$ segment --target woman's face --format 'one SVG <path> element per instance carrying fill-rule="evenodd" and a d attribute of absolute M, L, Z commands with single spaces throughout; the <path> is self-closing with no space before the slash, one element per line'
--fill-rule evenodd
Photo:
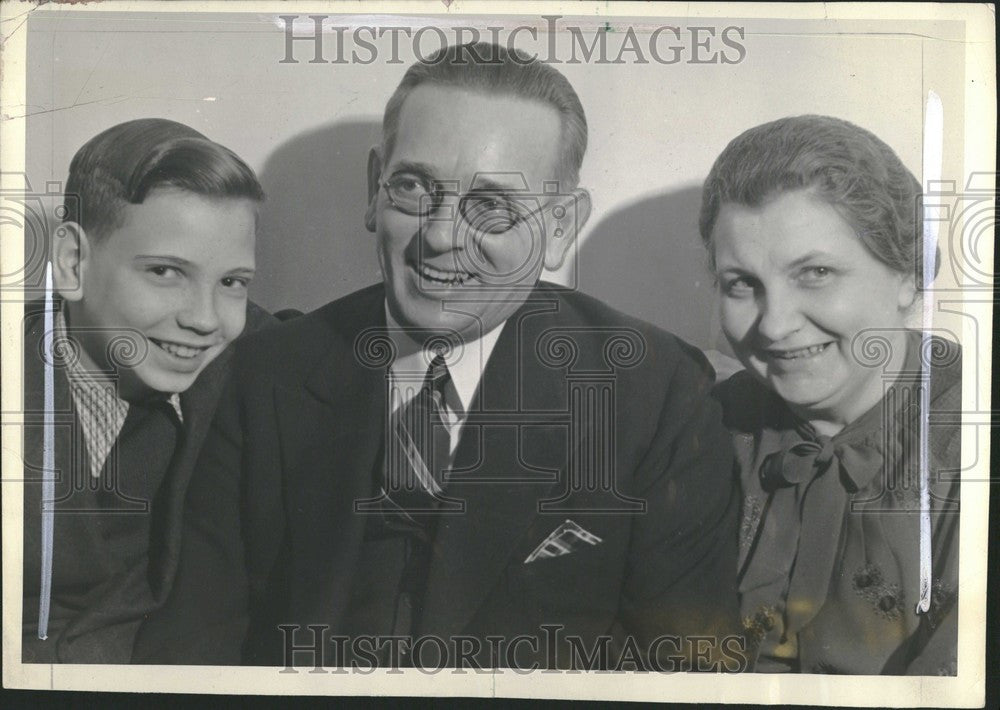
<path fill-rule="evenodd" d="M 782 397 L 796 413 L 809 420 L 848 424 L 880 400 L 883 390 L 881 367 L 864 366 L 852 353 L 852 343 L 858 334 L 873 328 L 889 340 L 899 357 L 905 348 L 904 319 L 915 295 L 912 279 L 889 268 L 870 253 L 849 225 L 831 205 L 805 190 L 784 193 L 759 208 L 726 203 L 720 211 L 712 235 L 721 301 L 721 319 L 724 332 L 743 365 Z"/>

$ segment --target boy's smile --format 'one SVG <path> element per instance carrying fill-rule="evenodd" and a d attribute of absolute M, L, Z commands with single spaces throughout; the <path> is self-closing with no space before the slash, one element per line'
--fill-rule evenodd
<path fill-rule="evenodd" d="M 255 204 L 249 199 L 210 198 L 170 188 L 156 189 L 142 204 L 126 206 L 122 226 L 101 238 L 84 234 L 90 249 L 82 249 L 79 266 L 80 290 L 66 295 L 70 333 L 82 344 L 81 361 L 85 368 L 108 372 L 117 368 L 120 396 L 126 400 L 141 398 L 157 392 L 170 393 L 186 391 L 204 368 L 244 329 L 248 284 L 254 273 Z M 137 362 L 128 367 L 120 367 L 132 347 Z"/>

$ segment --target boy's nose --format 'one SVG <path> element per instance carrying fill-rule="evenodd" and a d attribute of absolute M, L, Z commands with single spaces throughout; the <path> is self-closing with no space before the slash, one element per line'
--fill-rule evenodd
<path fill-rule="evenodd" d="M 183 308 L 178 312 L 177 319 L 179 325 L 203 335 L 212 333 L 219 328 L 219 317 L 213 289 L 203 288 L 192 291 L 188 296 Z"/>

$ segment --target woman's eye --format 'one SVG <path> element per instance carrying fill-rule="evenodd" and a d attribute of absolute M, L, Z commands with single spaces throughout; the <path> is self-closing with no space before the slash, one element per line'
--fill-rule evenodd
<path fill-rule="evenodd" d="M 821 282 L 831 277 L 833 273 L 831 268 L 823 266 L 811 266 L 803 269 L 800 273 L 800 279 L 807 283 L 816 283 Z"/>
<path fill-rule="evenodd" d="M 748 277 L 738 277 L 722 280 L 722 288 L 725 295 L 733 297 L 739 297 L 752 295 L 755 290 L 755 284 L 753 280 Z"/>

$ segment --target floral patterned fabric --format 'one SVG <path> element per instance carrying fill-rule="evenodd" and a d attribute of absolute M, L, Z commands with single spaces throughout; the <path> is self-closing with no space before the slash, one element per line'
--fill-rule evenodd
<path fill-rule="evenodd" d="M 958 473 L 960 465 L 960 348 L 936 337 L 923 349 L 919 333 L 910 333 L 904 372 L 886 374 L 887 390 L 881 402 L 832 438 L 817 436 L 809 424 L 797 419 L 776 395 L 744 371 L 716 388 L 735 442 L 744 496 L 740 546 L 741 613 L 757 672 L 952 675 L 956 674 L 958 547 Z M 920 390 L 930 387 L 929 441 L 932 563 L 930 610 L 917 613 L 921 582 L 919 532 Z"/>

